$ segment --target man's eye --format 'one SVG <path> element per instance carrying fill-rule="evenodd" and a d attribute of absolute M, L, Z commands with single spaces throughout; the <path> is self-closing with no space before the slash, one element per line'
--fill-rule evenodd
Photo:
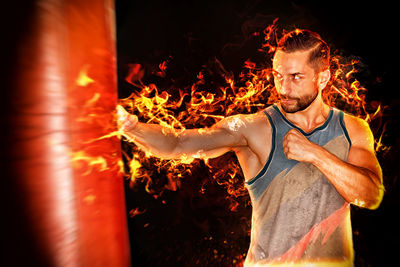
<path fill-rule="evenodd" d="M 294 75 L 293 77 L 294 81 L 295 79 L 296 81 L 301 79 L 301 76 L 297 75 Z"/>

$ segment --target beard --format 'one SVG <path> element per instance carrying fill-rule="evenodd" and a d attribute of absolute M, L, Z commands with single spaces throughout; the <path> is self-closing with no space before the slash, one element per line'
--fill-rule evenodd
<path fill-rule="evenodd" d="M 280 96 L 281 100 L 286 100 L 286 99 L 291 101 L 294 103 L 286 103 L 281 101 L 280 103 L 283 110 L 287 113 L 293 113 L 304 110 L 310 106 L 316 98 L 318 95 L 318 90 L 315 90 L 314 94 L 307 95 L 300 98 L 293 98 L 282 96 Z"/>

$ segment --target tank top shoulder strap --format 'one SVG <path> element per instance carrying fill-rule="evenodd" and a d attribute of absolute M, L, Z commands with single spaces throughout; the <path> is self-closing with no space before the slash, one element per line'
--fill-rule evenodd
<path fill-rule="evenodd" d="M 283 115 L 280 111 L 276 105 L 272 105 L 270 106 L 264 110 L 264 112 L 270 120 L 271 126 L 280 132 L 285 132 L 289 131 L 292 127 L 291 126 Z"/>
<path fill-rule="evenodd" d="M 334 120 L 333 120 L 337 125 L 338 123 L 338 127 L 343 135 L 344 135 L 349 144 L 350 147 L 351 145 L 351 140 L 349 136 L 349 134 L 345 125 L 344 118 L 345 115 L 343 111 L 335 108 L 332 108 L 334 115 Z"/>

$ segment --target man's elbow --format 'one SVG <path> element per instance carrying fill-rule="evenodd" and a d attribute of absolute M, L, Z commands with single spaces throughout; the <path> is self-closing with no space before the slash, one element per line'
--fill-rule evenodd
<path fill-rule="evenodd" d="M 384 186 L 382 185 L 377 188 L 377 193 L 375 198 L 374 201 L 371 201 L 370 206 L 368 208 L 371 210 L 376 210 L 380 205 L 383 199 L 384 193 Z"/>
<path fill-rule="evenodd" d="M 384 193 L 384 188 L 382 184 L 381 186 L 377 187 L 374 193 L 364 200 L 361 200 L 355 199 L 353 204 L 360 207 L 372 210 L 377 210 L 380 205 L 383 199 Z"/>
<path fill-rule="evenodd" d="M 372 189 L 370 186 L 366 195 L 366 198 L 364 207 L 371 210 L 375 210 L 378 209 L 383 199 L 384 193 L 385 191 L 383 183 L 382 174 L 382 173 L 381 169 L 378 173 L 374 173 L 370 172 L 370 176 L 372 183 L 369 185 L 372 185 Z"/>

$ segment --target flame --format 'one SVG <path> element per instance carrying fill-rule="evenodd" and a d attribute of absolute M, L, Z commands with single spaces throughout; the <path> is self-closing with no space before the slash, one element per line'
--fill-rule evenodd
<path fill-rule="evenodd" d="M 130 172 L 131 182 L 134 182 L 136 177 L 140 176 L 139 175 L 139 173 L 138 169 L 142 166 L 138 160 L 134 159 L 133 159 L 129 162 Z"/>
<path fill-rule="evenodd" d="M 131 219 L 132 218 L 138 215 L 140 215 L 146 212 L 146 209 L 145 209 L 142 211 L 141 212 L 139 208 L 134 208 L 136 209 L 132 209 L 129 211 L 129 215 Z"/>
<path fill-rule="evenodd" d="M 277 24 L 278 18 L 276 18 L 271 25 L 269 25 L 265 28 L 263 32 L 264 36 L 264 43 L 262 44 L 262 48 L 261 50 L 266 52 L 269 53 L 273 53 L 276 49 L 276 42 L 277 38 L 276 34 L 277 28 Z M 273 41 L 275 41 L 275 44 L 273 44 Z M 265 49 L 268 48 L 268 50 Z"/>
<path fill-rule="evenodd" d="M 96 199 L 96 196 L 92 194 L 91 194 L 87 195 L 87 196 L 83 198 L 83 200 L 85 203 L 91 205 L 89 204 L 93 204 Z"/>
<path fill-rule="evenodd" d="M 83 173 L 84 176 L 89 174 L 95 167 L 98 172 L 104 171 L 109 169 L 106 159 L 101 156 L 92 156 L 88 155 L 85 151 L 76 151 L 78 152 L 73 152 L 71 156 L 71 160 L 76 168 L 82 167 L 81 163 L 84 162 L 88 167 L 88 168 L 84 174 Z"/>
<path fill-rule="evenodd" d="M 263 84 L 258 75 L 252 74 L 252 80 L 247 82 L 245 87 L 235 87 L 235 83 L 233 79 L 225 79 L 229 86 L 220 88 L 217 93 L 199 91 L 198 86 L 203 82 L 198 82 L 192 85 L 190 93 L 180 90 L 180 96 L 179 100 L 173 100 L 169 94 L 165 92 L 160 92 L 156 86 L 140 86 L 140 92 L 135 92 L 127 98 L 121 99 L 120 104 L 132 112 L 136 111 L 144 122 L 149 123 L 156 123 L 176 132 L 183 131 L 186 127 L 199 125 L 205 127 L 209 126 L 214 123 L 223 118 L 238 112 L 238 107 L 251 111 L 253 107 L 262 105 L 254 102 L 260 98 L 264 100 L 267 97 L 262 95 L 267 92 L 270 86 Z M 145 157 L 140 157 L 138 149 L 134 149 L 132 158 L 135 163 L 135 170 L 139 165 L 136 160 L 139 159 L 143 163 L 142 166 L 151 164 L 167 172 L 167 176 L 169 181 L 165 188 L 171 190 L 175 190 L 179 186 L 179 182 L 171 177 L 183 177 L 185 173 L 189 173 L 190 168 L 199 163 L 196 155 L 184 155 L 179 159 L 166 161 L 161 159 L 154 158 L 147 152 Z M 221 186 L 227 186 L 228 193 L 237 196 L 243 196 L 245 191 L 242 185 L 242 175 L 239 167 L 237 163 L 233 163 L 228 166 L 235 171 L 230 171 L 230 177 L 227 181 L 223 180 L 225 175 L 224 168 L 213 176 Z M 176 114 L 175 110 L 180 108 L 183 103 L 183 96 L 188 96 L 190 97 L 186 105 L 186 111 L 182 111 Z M 135 181 L 144 177 L 148 178 L 150 176 L 141 176 L 135 171 Z M 201 71 L 197 76 L 199 81 L 203 81 L 204 77 Z M 242 186 L 230 187 L 232 182 L 240 184 Z M 238 122 L 233 122 L 232 127 L 236 127 Z M 228 98 L 228 90 L 233 92 Z M 206 163 L 212 166 L 212 161 Z M 133 76 L 130 73 L 128 77 Z M 233 207 L 238 204 L 232 204 Z"/>
<path fill-rule="evenodd" d="M 76 81 L 76 85 L 84 87 L 92 83 L 94 83 L 94 80 L 88 76 L 88 73 L 89 65 L 85 65 L 81 70 Z"/>
<path fill-rule="evenodd" d="M 94 93 L 93 97 L 86 102 L 85 107 L 91 106 L 95 104 L 99 99 L 100 97 L 100 93 L 96 93 L 98 92 Z"/>

